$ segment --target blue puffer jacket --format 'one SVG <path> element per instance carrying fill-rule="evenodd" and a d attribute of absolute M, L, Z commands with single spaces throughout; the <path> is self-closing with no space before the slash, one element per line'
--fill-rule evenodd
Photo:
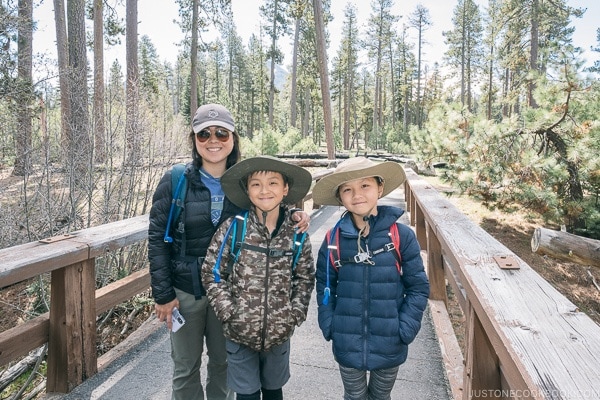
<path fill-rule="evenodd" d="M 408 346 L 415 338 L 419 330 L 429 294 L 429 283 L 425 273 L 416 236 L 409 226 L 398 224 L 402 264 L 402 276 L 398 272 L 394 255 L 390 252 L 381 252 L 373 257 L 374 265 L 362 263 L 346 262 L 337 270 L 328 263 L 327 237 L 319 250 L 316 277 L 319 325 L 326 340 L 331 340 L 336 361 L 344 366 L 364 370 L 370 370 L 390 368 L 402 364 L 407 359 Z M 378 213 L 369 220 L 370 232 L 367 238 L 362 238 L 362 248 L 376 251 L 392 241 L 389 236 L 390 227 L 405 212 L 397 207 L 378 206 Z M 357 253 L 358 231 L 352 221 L 350 213 L 345 213 L 339 226 L 340 260 L 351 260 Z M 322 304 L 327 280 L 328 267 L 331 294 L 327 305 Z"/>

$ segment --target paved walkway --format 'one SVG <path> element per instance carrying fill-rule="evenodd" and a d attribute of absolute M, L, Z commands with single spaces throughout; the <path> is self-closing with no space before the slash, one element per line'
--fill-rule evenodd
<path fill-rule="evenodd" d="M 82 399 L 107 400 L 112 399 L 166 400 L 170 398 L 170 379 L 172 371 L 169 338 L 166 328 L 155 320 L 149 320 L 142 330 L 151 333 L 147 335 L 139 335 L 142 339 L 126 348 L 122 355 L 106 366 L 99 373 L 76 388 L 66 396 L 47 396 L 47 399 L 77 400 Z M 307 319 L 293 334 L 291 349 L 291 379 L 284 387 L 284 398 L 290 400 L 338 400 L 342 398 L 343 392 L 337 365 L 333 358 L 330 343 L 325 341 L 318 326 L 316 301 L 314 292 Z M 392 399 L 450 400 L 451 396 L 444 370 L 439 344 L 434 331 L 428 309 L 420 333 L 410 346 L 407 362 L 402 365 L 392 394 Z M 325 207 L 315 212 L 312 217 L 310 236 L 315 257 L 327 229 L 332 226 L 341 214 L 341 209 L 334 207 Z M 402 190 L 396 190 L 385 198 L 385 203 L 404 206 Z M 203 381 L 205 370 L 205 360 L 202 367 Z"/>

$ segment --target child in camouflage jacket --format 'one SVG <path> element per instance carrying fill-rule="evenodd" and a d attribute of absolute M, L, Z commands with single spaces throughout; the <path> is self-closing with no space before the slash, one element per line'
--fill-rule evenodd
<path fill-rule="evenodd" d="M 303 199 L 310 188 L 312 177 L 306 170 L 271 157 L 262 156 L 244 160 L 230 168 L 220 179 L 225 195 L 236 205 L 249 211 L 243 222 L 232 219 L 223 223 L 212 239 L 202 269 L 202 280 L 210 302 L 223 325 L 228 356 L 228 386 L 237 393 L 237 400 L 250 400 L 267 399 L 283 399 L 282 388 L 290 376 L 289 368 L 290 338 L 295 328 L 305 320 L 315 280 L 315 269 L 310 242 L 306 237 L 294 264 L 295 233 L 289 217 L 289 207 L 283 203 L 294 204 Z M 232 235 L 228 234 L 233 223 L 245 232 L 239 255 L 230 253 Z"/>

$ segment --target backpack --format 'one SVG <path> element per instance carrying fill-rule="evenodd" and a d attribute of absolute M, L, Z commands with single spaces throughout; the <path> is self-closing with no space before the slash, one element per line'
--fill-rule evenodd
<path fill-rule="evenodd" d="M 271 257 L 292 257 L 291 271 L 294 272 L 304 242 L 306 237 L 306 232 L 301 233 L 295 232 L 294 235 L 292 249 L 274 249 L 252 245 L 245 243 L 245 239 L 248 211 L 244 211 L 236 216 L 229 226 L 221 243 L 215 264 L 213 268 L 214 281 L 218 284 L 222 279 L 227 280 L 232 273 L 234 264 L 237 262 L 241 249 L 245 248 L 250 250 L 264 253 Z M 220 271 L 220 265 L 225 246 L 230 241 L 229 255 L 230 255 L 226 269 L 222 277 Z"/>
<path fill-rule="evenodd" d="M 390 236 L 391 242 L 387 243 L 379 249 L 369 251 L 364 253 L 360 253 L 349 259 L 341 260 L 339 248 L 339 228 L 342 218 L 341 218 L 332 229 L 328 230 L 326 234 L 327 244 L 326 286 L 324 292 L 323 304 L 328 305 L 330 294 L 330 265 L 337 271 L 346 263 L 354 263 L 369 262 L 372 257 L 383 252 L 391 252 L 396 260 L 396 267 L 400 275 L 402 275 L 400 244 L 400 237 L 397 222 L 391 225 L 388 235 Z M 332 250 L 336 250 L 337 260 Z"/>
<path fill-rule="evenodd" d="M 185 164 L 177 164 L 172 167 L 171 176 L 172 197 L 170 209 L 165 232 L 164 241 L 171 244 L 174 240 L 170 234 L 172 222 L 178 219 L 184 207 L 185 198 L 187 191 L 187 177 L 188 171 Z M 183 231 L 183 226 L 184 220 L 181 220 L 177 229 L 179 232 Z"/>

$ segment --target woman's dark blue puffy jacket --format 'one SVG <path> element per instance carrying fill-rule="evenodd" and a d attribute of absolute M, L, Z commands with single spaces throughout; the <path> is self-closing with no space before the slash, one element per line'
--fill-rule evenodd
<path fill-rule="evenodd" d="M 211 219 L 211 197 L 210 190 L 202 183 L 199 170 L 187 163 L 188 177 L 188 189 L 185 198 L 185 211 L 181 213 L 180 218 L 185 218 L 185 244 L 181 232 L 177 230 L 178 222 L 173 220 L 171 232 L 173 239 L 173 243 L 164 243 L 164 237 L 173 196 L 171 177 L 172 170 L 167 171 L 161 179 L 154 193 L 149 218 L 148 241 L 152 294 L 157 304 L 165 304 L 176 298 L 174 287 L 198 297 L 205 294 L 204 289 L 201 284 L 200 269 L 198 262 L 198 257 L 204 257 L 213 235 L 222 222 L 242 211 L 225 197 L 221 217 L 218 225 L 214 226 Z"/>
<path fill-rule="evenodd" d="M 398 224 L 402 262 L 402 276 L 397 270 L 395 257 L 392 252 L 381 252 L 373 257 L 374 265 L 345 261 L 353 258 L 357 253 L 358 231 L 352 221 L 350 213 L 345 213 L 339 225 L 339 244 L 340 258 L 345 263 L 336 270 L 328 261 L 327 236 L 320 248 L 317 265 L 317 293 L 319 325 L 326 340 L 331 340 L 336 361 L 344 366 L 364 370 L 370 370 L 390 368 L 402 364 L 407 358 L 408 346 L 415 338 L 419 330 L 429 294 L 429 284 L 420 254 L 420 247 L 411 228 L 403 224 Z M 405 212 L 397 207 L 378 206 L 378 213 L 369 220 L 370 232 L 367 238 L 362 238 L 362 248 L 376 251 L 391 241 L 389 234 L 390 227 Z M 329 268 L 330 296 L 328 305 L 322 304 L 327 280 L 327 268 Z M 334 259 L 338 258 L 334 249 Z"/>

